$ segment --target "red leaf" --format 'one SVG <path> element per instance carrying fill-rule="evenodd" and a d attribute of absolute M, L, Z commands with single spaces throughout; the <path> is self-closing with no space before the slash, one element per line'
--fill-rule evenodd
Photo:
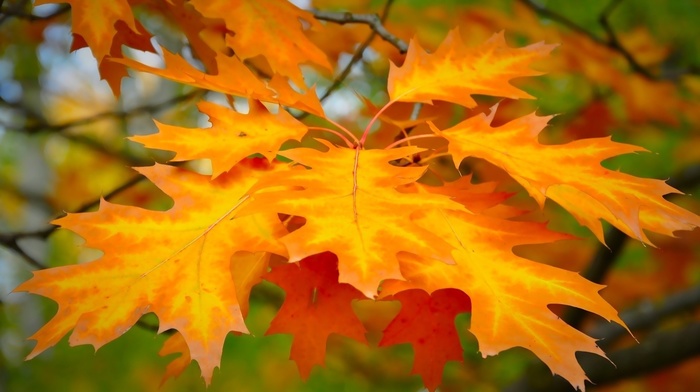
<path fill-rule="evenodd" d="M 338 283 L 337 257 L 331 253 L 326 252 L 305 258 L 298 263 L 287 264 L 273 269 L 265 278 L 278 285 L 287 292 L 285 301 L 266 334 L 289 333 L 294 335 L 290 358 L 296 361 L 302 378 L 307 378 L 314 365 L 320 365 L 324 363 L 327 339 L 330 334 L 336 333 L 350 337 L 366 344 L 365 328 L 353 311 L 351 304 L 353 299 L 365 299 L 365 295 L 347 283 Z"/>
<path fill-rule="evenodd" d="M 460 290 L 452 289 L 443 289 L 435 291 L 431 295 L 420 289 L 405 290 L 386 299 L 391 300 L 399 300 L 402 305 L 400 312 L 384 331 L 384 336 L 379 345 L 384 346 L 405 343 L 412 343 L 415 355 L 412 373 L 421 375 L 425 385 L 431 391 L 435 390 L 440 383 L 445 363 L 450 360 L 462 361 L 462 351 L 454 321 L 457 314 L 471 311 L 471 302 L 469 297 Z"/>

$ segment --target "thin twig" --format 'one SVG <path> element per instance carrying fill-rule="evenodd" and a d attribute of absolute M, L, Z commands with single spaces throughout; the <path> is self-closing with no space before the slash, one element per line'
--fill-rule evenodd
<path fill-rule="evenodd" d="M 373 28 L 368 37 L 358 46 L 351 59 L 338 76 L 334 79 L 332 83 L 320 97 L 320 101 L 323 102 L 342 85 L 351 72 L 355 64 L 362 59 L 365 51 L 378 34 L 376 30 Z M 388 0 L 385 4 L 384 8 L 380 17 L 380 23 L 384 22 L 388 16 L 390 8 L 394 0 Z M 307 117 L 310 113 L 304 112 L 295 117 L 300 120 L 301 120 Z"/>
<path fill-rule="evenodd" d="M 520 0 L 520 2 L 540 15 L 556 22 L 566 27 L 575 32 L 585 36 L 594 42 L 601 45 L 607 46 L 607 42 L 603 39 L 595 35 L 591 32 L 575 23 L 562 15 L 557 13 L 546 7 L 538 4 L 532 0 Z"/>
<path fill-rule="evenodd" d="M 69 128 L 91 124 L 98 121 L 109 118 L 120 118 L 124 119 L 142 113 L 148 113 L 152 114 L 162 110 L 167 109 L 179 103 L 193 99 L 199 95 L 203 94 L 203 90 L 195 90 L 189 93 L 177 96 L 157 104 L 151 104 L 140 106 L 128 111 L 121 110 L 100 113 L 87 117 L 71 121 L 58 124 L 50 124 L 42 120 L 29 126 L 21 126 L 8 124 L 0 120 L 0 124 L 5 130 L 14 132 L 31 134 L 48 133 L 59 136 L 75 143 L 84 145 L 94 150 L 119 159 L 129 166 L 140 166 L 150 163 L 150 161 L 144 161 L 127 154 L 123 154 L 90 137 L 84 135 L 61 132 Z M 19 107 L 12 107 L 19 110 Z"/>
<path fill-rule="evenodd" d="M 616 51 L 623 56 L 630 66 L 632 70 L 642 75 L 649 80 L 656 80 L 660 78 L 653 74 L 639 63 L 629 51 L 621 44 L 610 23 L 609 18 L 613 11 L 621 4 L 621 0 L 611 0 L 602 13 L 599 19 L 599 22 L 605 31 L 607 36 L 607 40 L 606 43 L 608 47 Z"/>
<path fill-rule="evenodd" d="M 17 8 L 7 6 L 9 7 L 5 9 L 0 10 L 0 25 L 11 18 L 23 19 L 31 22 L 45 20 L 49 20 L 66 13 L 70 10 L 70 6 L 68 4 L 64 4 L 59 7 L 56 11 L 50 14 L 42 16 L 35 15 L 30 13 L 21 12 L 17 10 Z"/>
<path fill-rule="evenodd" d="M 313 10 L 311 11 L 316 19 L 341 24 L 353 23 L 366 24 L 381 37 L 399 50 L 402 54 L 407 52 L 408 48 L 407 43 L 391 33 L 385 28 L 380 17 L 375 14 L 355 14 L 348 12 L 331 12 L 325 11 Z"/>
<path fill-rule="evenodd" d="M 83 118 L 62 123 L 56 124 L 51 124 L 43 122 L 22 127 L 6 125 L 8 130 L 21 131 L 31 134 L 41 132 L 59 132 L 72 127 L 87 125 L 108 118 L 127 118 L 139 114 L 147 113 L 149 114 L 158 112 L 169 108 L 176 104 L 194 99 L 202 95 L 205 90 L 197 89 L 185 94 L 176 96 L 160 103 L 142 105 L 129 110 L 107 111 Z"/>
<path fill-rule="evenodd" d="M 599 19 L 599 22 L 605 31 L 607 38 L 602 38 L 597 36 L 564 16 L 536 3 L 534 0 L 520 0 L 521 3 L 534 11 L 538 14 L 565 26 L 571 30 L 586 37 L 595 43 L 606 47 L 614 51 L 623 56 L 633 71 L 638 73 L 649 80 L 661 80 L 665 78 L 661 75 L 656 75 L 646 68 L 642 66 L 628 50 L 622 46 L 610 24 L 609 19 L 610 15 L 617 7 L 621 2 L 621 0 L 612 0 L 603 11 Z M 695 70 L 688 68 L 685 72 L 695 74 Z"/>
<path fill-rule="evenodd" d="M 34 259 L 23 250 L 19 244 L 19 240 L 25 238 L 46 238 L 60 227 L 52 226 L 41 230 L 4 234 L 0 234 L 0 244 L 14 251 L 28 262 L 29 264 L 38 269 L 43 269 L 48 268 Z M 145 177 L 138 175 L 103 196 L 106 201 L 144 180 Z M 76 213 L 81 212 L 85 212 L 95 207 L 100 203 L 100 198 L 84 204 L 76 210 Z"/>
<path fill-rule="evenodd" d="M 22 249 L 19 245 L 18 240 L 11 235 L 6 236 L 0 234 L 0 244 L 11 250 L 12 250 L 25 260 L 30 265 L 37 269 L 45 269 L 46 267 L 41 263 L 37 260 L 32 257 Z"/>
<path fill-rule="evenodd" d="M 377 30 L 373 29 L 372 30 L 368 37 L 360 45 L 354 53 L 350 61 L 342 71 L 335 79 L 331 85 L 320 98 L 322 102 L 335 91 L 339 87 L 340 87 L 352 70 L 353 66 L 363 57 L 365 51 L 377 35 L 378 35 Z M 383 25 L 388 16 L 390 8 L 394 0 L 388 0 L 385 4 L 384 8 L 379 19 L 380 23 Z"/>

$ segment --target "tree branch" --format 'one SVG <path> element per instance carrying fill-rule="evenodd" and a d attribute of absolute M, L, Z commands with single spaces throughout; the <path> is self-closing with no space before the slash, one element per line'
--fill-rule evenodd
<path fill-rule="evenodd" d="M 649 80 L 657 80 L 661 78 L 654 75 L 640 64 L 628 50 L 621 44 L 610 23 L 609 19 L 612 12 L 621 4 L 621 0 L 611 0 L 604 10 L 599 19 L 599 22 L 605 31 L 607 36 L 606 45 L 623 56 L 630 66 L 632 70 L 642 75 Z"/>
<path fill-rule="evenodd" d="M 165 101 L 155 104 L 148 104 L 136 107 L 129 110 L 122 110 L 103 112 L 83 118 L 62 123 L 56 124 L 50 124 L 44 121 L 24 127 L 5 125 L 9 130 L 18 131 L 22 131 L 31 134 L 42 132 L 59 132 L 72 127 L 86 125 L 105 119 L 112 118 L 126 118 L 131 117 L 137 114 L 153 114 L 171 107 L 177 104 L 194 99 L 204 94 L 204 90 L 196 89 L 191 92 L 173 97 Z"/>
<path fill-rule="evenodd" d="M 595 43 L 606 47 L 616 52 L 625 58 L 632 71 L 638 73 L 647 79 L 652 80 L 662 80 L 670 78 L 661 75 L 656 75 L 640 64 L 632 54 L 619 41 L 609 21 L 610 14 L 619 6 L 622 0 L 611 0 L 600 16 L 599 21 L 606 33 L 607 38 L 601 38 L 562 15 L 536 3 L 534 0 L 518 0 L 524 5 L 543 17 L 550 19 L 568 28 L 573 31 L 586 37 Z M 691 67 L 685 70 L 687 74 L 698 74 L 697 69 Z"/>
<path fill-rule="evenodd" d="M 357 48 L 349 62 L 341 72 L 333 81 L 320 98 L 321 103 L 325 100 L 342 85 L 351 72 L 355 64 L 362 59 L 365 51 L 378 34 L 376 30 L 373 28 L 370 34 Z M 390 8 L 394 0 L 388 0 L 385 5 L 380 18 L 380 23 L 384 22 L 388 16 Z M 295 117 L 300 120 L 301 120 L 309 116 L 309 112 L 304 112 Z"/>
<path fill-rule="evenodd" d="M 646 330 L 652 328 L 661 321 L 680 313 L 692 311 L 700 306 L 700 284 L 687 289 L 670 295 L 656 304 L 649 301 L 645 301 L 635 307 L 620 313 L 620 316 L 627 325 L 633 331 L 637 331 Z M 627 335 L 627 330 L 621 326 L 615 323 L 601 322 L 590 330 L 589 334 L 594 337 L 603 339 L 598 344 L 602 347 L 609 346 L 620 338 Z"/>
<path fill-rule="evenodd" d="M 0 234 L 0 244 L 14 251 L 23 258 L 31 265 L 37 269 L 43 269 L 48 268 L 34 259 L 23 250 L 19 244 L 19 241 L 24 238 L 46 238 L 60 227 L 52 226 L 41 230 L 14 233 L 4 234 Z M 142 175 L 137 175 L 120 186 L 103 196 L 104 200 L 108 200 L 146 179 Z M 85 212 L 100 204 L 100 198 L 86 203 L 79 208 L 75 213 Z"/>
<path fill-rule="evenodd" d="M 0 25 L 11 18 L 16 18 L 26 20 L 32 22 L 34 21 L 49 20 L 66 13 L 70 10 L 70 6 L 68 4 L 64 4 L 58 7 L 56 11 L 50 14 L 42 16 L 37 15 L 30 13 L 20 12 L 21 8 L 27 3 L 26 1 L 22 3 L 17 3 L 16 7 L 9 6 L 5 9 L 0 10 Z"/>
<path fill-rule="evenodd" d="M 607 245 L 602 244 L 600 245 L 594 257 L 588 264 L 587 268 L 580 274 L 585 278 L 596 283 L 602 283 L 622 250 L 629 237 L 616 228 L 612 228 L 605 233 Z M 688 192 L 700 184 L 700 163 L 698 164 L 690 165 L 671 177 L 668 182 L 671 186 L 684 192 Z M 562 318 L 570 325 L 576 328 L 580 327 L 587 314 L 585 311 L 577 308 L 572 308 L 567 310 Z"/>
<path fill-rule="evenodd" d="M 602 385 L 665 367 L 684 360 L 690 356 L 700 354 L 700 334 L 696 334 L 697 342 L 692 342 L 687 349 L 680 349 L 674 358 L 674 349 L 659 346 L 660 342 L 666 344 L 679 337 L 697 327 L 697 323 L 689 325 L 682 330 L 649 336 L 639 345 L 629 348 L 612 352 L 607 355 L 618 367 L 616 368 L 605 359 L 594 355 L 582 354 L 581 364 L 589 378 L 597 385 Z M 676 314 L 694 309 L 700 306 L 700 285 L 670 296 L 654 306 L 647 302 L 621 313 L 621 317 L 632 331 L 646 330 L 655 327 L 662 320 Z M 582 275 L 589 280 L 599 283 L 603 282 L 629 237 L 617 229 L 613 228 L 606 233 L 607 247 L 601 244 L 596 254 Z M 551 373 L 542 362 L 532 364 L 526 375 L 505 389 L 506 392 L 563 391 L 573 391 L 570 384 L 560 377 L 552 377 Z M 687 192 L 700 185 L 700 163 L 686 167 L 667 181 L 670 185 L 682 191 Z M 602 347 L 610 346 L 618 339 L 627 334 L 627 330 L 614 323 L 601 323 L 592 329 L 589 334 L 596 338 L 601 339 L 598 344 Z M 572 308 L 567 311 L 562 318 L 575 328 L 579 328 L 588 313 L 578 308 Z M 655 349 L 662 351 L 656 354 Z"/>
<path fill-rule="evenodd" d="M 339 87 L 340 87 L 352 70 L 353 66 L 363 57 L 364 53 L 367 48 L 378 34 L 377 30 L 373 29 L 371 33 L 359 47 L 358 47 L 350 61 L 342 71 L 335 79 L 331 85 L 320 98 L 322 102 L 326 99 Z M 383 25 L 384 22 L 388 16 L 390 8 L 394 0 L 388 0 L 385 4 L 384 8 L 379 19 L 379 23 Z"/>
<path fill-rule="evenodd" d="M 639 344 L 607 354 L 610 360 L 591 354 L 581 354 L 579 359 L 582 367 L 592 382 L 593 387 L 607 385 L 620 380 L 650 373 L 681 362 L 695 356 L 700 355 L 700 322 L 695 321 L 673 330 L 658 332 L 649 336 Z M 570 384 L 560 377 L 552 377 L 551 373 L 537 372 L 540 376 L 524 378 L 517 383 L 506 388 L 506 392 L 569 392 L 574 390 Z"/>
<path fill-rule="evenodd" d="M 160 103 L 143 105 L 127 111 L 123 110 L 104 112 L 83 118 L 58 124 L 51 124 L 40 118 L 34 117 L 37 123 L 27 126 L 21 126 L 9 124 L 0 119 L 0 125 L 9 131 L 26 133 L 31 135 L 42 133 L 50 133 L 58 135 L 73 142 L 84 145 L 94 150 L 120 159 L 130 166 L 140 166 L 149 163 L 119 152 L 114 150 L 94 139 L 84 135 L 74 134 L 68 134 L 61 131 L 77 126 L 88 125 L 104 119 L 113 118 L 125 119 L 135 115 L 144 113 L 153 114 L 171 107 L 175 105 L 196 98 L 205 92 L 198 89 L 182 95 L 176 96 Z M 22 106 L 14 105 L 11 107 L 16 110 L 22 110 Z"/>
<path fill-rule="evenodd" d="M 700 322 L 694 321 L 675 330 L 669 331 L 658 331 L 647 336 L 640 344 L 614 351 L 607 354 L 614 365 L 607 360 L 596 355 L 581 353 L 579 359 L 582 367 L 595 386 L 599 386 L 659 370 L 700 354 Z M 621 317 L 632 331 L 639 331 L 651 328 L 669 317 L 685 312 L 692 312 L 700 306 L 700 284 L 669 296 L 655 305 L 646 302 L 632 309 L 622 312 Z M 528 375 L 506 389 L 507 392 L 572 391 L 571 385 L 560 377 L 553 377 L 544 364 L 538 363 L 532 365 Z M 594 337 L 601 338 L 598 345 L 604 348 L 611 345 L 619 338 L 627 334 L 625 329 L 614 323 L 600 322 L 589 334 Z"/>
<path fill-rule="evenodd" d="M 402 54 L 407 52 L 408 46 L 404 41 L 391 33 L 383 26 L 382 20 L 377 14 L 355 14 L 348 12 L 331 12 L 315 10 L 311 11 L 316 19 L 341 24 L 353 23 L 366 24 L 381 37 L 399 50 Z"/>

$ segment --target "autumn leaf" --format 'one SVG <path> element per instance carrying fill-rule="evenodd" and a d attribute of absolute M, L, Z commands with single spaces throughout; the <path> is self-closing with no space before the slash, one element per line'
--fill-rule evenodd
<path fill-rule="evenodd" d="M 332 69 L 324 52 L 314 45 L 304 33 L 300 20 L 304 20 L 313 29 L 320 29 L 322 25 L 308 12 L 300 9 L 290 2 L 274 0 L 262 0 L 252 1 L 238 0 L 230 2 L 218 2 L 206 0 L 192 0 L 191 4 L 207 18 L 220 18 L 224 20 L 227 28 L 236 34 L 227 37 L 226 41 L 241 60 L 253 58 L 260 55 L 264 56 L 275 73 L 288 77 L 299 87 L 305 87 L 304 79 L 299 68 L 299 64 L 310 63 L 318 65 L 328 70 Z"/>
<path fill-rule="evenodd" d="M 234 283 L 237 298 L 240 305 L 241 314 L 246 318 L 249 308 L 249 295 L 254 285 L 260 282 L 268 267 L 270 253 L 264 252 L 238 252 L 231 259 L 231 273 Z M 190 364 L 192 360 L 188 346 L 182 334 L 176 331 L 166 340 L 158 354 L 161 356 L 167 356 L 173 354 L 180 354 L 167 365 L 165 373 L 161 381 L 161 386 L 170 378 L 176 378 L 185 371 Z"/>
<path fill-rule="evenodd" d="M 165 67 L 161 68 L 152 67 L 128 58 L 111 58 L 110 61 L 122 64 L 138 71 L 154 74 L 174 81 L 209 90 L 253 99 L 261 101 L 281 104 L 322 116 L 323 112 L 320 102 L 314 91 L 310 90 L 303 94 L 296 92 L 278 75 L 273 76 L 267 84 L 259 79 L 236 57 L 231 57 L 220 54 L 216 55 L 217 73 L 211 74 L 203 72 L 191 65 L 181 56 L 170 52 L 162 48 Z"/>
<path fill-rule="evenodd" d="M 115 25 L 117 32 L 113 40 L 110 52 L 110 56 L 100 61 L 98 69 L 101 77 L 108 83 L 115 96 L 121 95 L 121 79 L 129 75 L 124 65 L 109 60 L 109 58 L 122 58 L 122 46 L 125 45 L 143 51 L 155 52 L 155 50 L 150 42 L 150 35 L 144 27 L 136 20 L 137 31 L 131 31 L 127 25 L 122 21 L 118 21 Z M 87 42 L 81 36 L 76 34 L 71 47 L 72 51 L 88 46 Z"/>
<path fill-rule="evenodd" d="M 69 3 L 72 11 L 72 32 L 82 37 L 87 43 L 99 64 L 112 50 L 114 37 L 118 34 L 115 23 L 122 22 L 133 32 L 139 31 L 131 8 L 127 0 L 102 1 L 86 0 L 35 0 L 35 6 L 53 3 Z"/>
<path fill-rule="evenodd" d="M 434 53 L 427 53 L 414 38 L 411 42 L 403 66 L 399 67 L 392 63 L 388 79 L 388 90 L 391 101 L 401 101 L 430 103 L 434 100 L 441 100 L 455 103 L 471 108 L 477 105 L 471 95 L 479 94 L 511 98 L 534 98 L 510 84 L 510 80 L 521 77 L 532 76 L 542 74 L 529 68 L 532 62 L 547 55 L 555 46 L 540 43 L 521 48 L 511 48 L 506 45 L 503 32 L 497 34 L 480 46 L 473 48 L 466 46 L 462 41 L 459 30 L 456 28 L 450 32 Z"/>
<path fill-rule="evenodd" d="M 247 198 L 246 193 L 264 170 L 254 170 L 250 164 L 242 164 L 213 181 L 207 176 L 163 165 L 137 169 L 173 198 L 174 206 L 167 211 L 153 211 L 103 202 L 97 212 L 69 215 L 55 222 L 86 238 L 86 246 L 102 250 L 105 256 L 93 262 L 37 271 L 34 277 L 16 289 L 46 296 L 59 303 L 58 314 L 32 337 L 38 343 L 28 358 L 33 357 L 55 344 L 73 328 L 69 342 L 73 345 L 92 344 L 96 349 L 123 334 L 145 313 L 154 312 L 159 319 L 159 331 L 174 329 L 181 333 L 189 348 L 192 358 L 198 362 L 206 382 L 210 383 L 213 370 L 219 363 L 225 337 L 231 331 L 246 332 L 239 295 L 229 272 L 235 251 L 269 251 L 284 255 L 286 250 L 275 240 L 286 231 L 275 214 L 237 217 L 237 213 Z"/>
<path fill-rule="evenodd" d="M 379 345 L 384 346 L 405 343 L 410 343 L 414 350 L 414 365 L 411 373 L 421 375 L 428 391 L 434 391 L 440 384 L 445 363 L 450 360 L 462 361 L 463 356 L 458 334 L 455 327 L 455 316 L 460 313 L 470 312 L 471 308 L 470 300 L 468 296 L 456 289 L 446 289 L 436 290 L 431 295 L 420 289 L 400 291 L 399 293 L 385 298 L 387 300 L 398 300 L 401 304 L 401 310 L 395 318 L 384 331 L 384 335 Z"/>
<path fill-rule="evenodd" d="M 552 371 L 568 380 L 573 386 L 583 390 L 586 378 L 574 354 L 582 351 L 605 355 L 593 339 L 565 323 L 547 307 L 551 304 L 560 304 L 580 308 L 599 315 L 607 320 L 624 325 L 614 308 L 602 299 L 598 293 L 604 286 L 589 282 L 578 274 L 521 258 L 512 253 L 512 248 L 517 245 L 543 243 L 569 238 L 568 236 L 548 231 L 544 224 L 511 221 L 480 215 L 474 215 L 453 211 L 430 211 L 419 217 L 416 222 L 429 228 L 454 247 L 455 265 L 404 254 L 401 261 L 401 272 L 407 281 L 387 281 L 382 286 L 381 296 L 385 297 L 408 289 L 419 288 L 431 293 L 444 288 L 460 289 L 470 297 L 472 306 L 471 331 L 479 342 L 479 351 L 486 357 L 514 347 L 522 347 L 531 351 L 547 364 Z"/>
<path fill-rule="evenodd" d="M 163 16 L 164 21 L 169 22 L 182 31 L 186 37 L 189 45 L 197 57 L 202 63 L 207 71 L 217 73 L 216 57 L 218 53 L 225 52 L 226 48 L 224 37 L 226 27 L 222 21 L 203 17 L 192 5 L 188 0 L 173 0 L 163 1 L 141 0 L 130 0 L 132 6 L 142 6 Z"/>
<path fill-rule="evenodd" d="M 108 61 L 110 57 L 118 58 L 122 57 L 122 46 L 125 45 L 143 51 L 156 52 L 150 42 L 151 35 L 138 20 L 135 20 L 130 6 L 125 0 L 121 0 L 110 2 L 75 0 L 57 1 L 39 0 L 34 3 L 38 5 L 60 2 L 70 3 L 73 14 L 73 42 L 71 46 L 71 52 L 86 47 L 91 49 L 98 63 L 101 78 L 107 81 L 115 96 L 119 96 L 121 92 L 121 79 L 127 75 L 126 69 L 123 65 Z"/>
<path fill-rule="evenodd" d="M 593 231 L 600 241 L 605 242 L 600 218 L 606 220 L 625 233 L 651 245 L 643 230 L 648 230 L 672 236 L 675 230 L 689 230 L 700 225 L 700 218 L 664 199 L 664 195 L 679 192 L 661 180 L 640 178 L 603 168 L 599 163 L 614 156 L 645 150 L 640 147 L 613 142 L 608 138 L 596 138 L 579 140 L 559 145 L 545 145 L 538 142 L 537 136 L 546 126 L 551 116 L 539 117 L 533 113 L 497 127 L 490 125 L 496 110 L 495 106 L 489 115 L 477 115 L 443 131 L 431 125 L 432 130 L 449 141 L 448 150 L 457 166 L 465 157 L 472 156 L 485 159 L 503 169 L 524 187 L 533 198 L 542 206 L 546 198 L 552 199 L 570 212 L 583 224 Z"/>
<path fill-rule="evenodd" d="M 170 378 L 176 378 L 185 371 L 192 361 L 188 346 L 182 334 L 175 332 L 166 340 L 158 354 L 161 356 L 166 356 L 174 354 L 179 354 L 176 358 L 172 359 L 170 363 L 167 365 L 165 373 L 161 381 L 160 387 Z"/>
<path fill-rule="evenodd" d="M 411 215 L 418 211 L 431 208 L 463 209 L 462 205 L 452 202 L 448 197 L 437 195 L 421 195 L 399 192 L 396 187 L 417 181 L 426 168 L 392 166 L 388 163 L 423 150 L 414 146 L 388 150 L 367 150 L 338 148 L 324 142 L 329 150 L 324 152 L 307 148 L 298 148 L 280 152 L 281 155 L 311 169 L 300 169 L 269 176 L 257 188 L 264 188 L 265 184 L 303 188 L 303 190 L 262 192 L 256 192 L 251 209 L 277 212 L 306 218 L 306 225 L 280 239 L 287 248 L 291 263 L 312 255 L 328 251 L 335 253 L 339 259 L 340 282 L 351 284 L 370 297 L 375 295 L 379 282 L 385 279 L 401 279 L 396 253 L 404 251 L 451 261 L 450 248 L 443 240 L 411 222 Z"/>
<path fill-rule="evenodd" d="M 280 286 L 286 293 L 285 301 L 270 326 L 266 334 L 287 333 L 294 335 L 290 358 L 296 362 L 302 377 L 307 379 L 314 365 L 324 365 L 327 339 L 332 334 L 339 334 L 366 343 L 364 326 L 353 311 L 352 302 L 366 297 L 351 285 L 338 282 L 337 258 L 333 254 L 326 252 L 305 258 L 297 263 L 292 263 L 276 267 L 266 275 L 265 279 Z"/>
<path fill-rule="evenodd" d="M 251 291 L 255 285 L 261 282 L 263 276 L 267 273 L 271 257 L 271 253 L 267 252 L 252 252 L 242 251 L 236 253 L 231 259 L 230 269 L 236 291 L 236 297 L 239 301 L 241 308 L 241 312 L 244 317 L 248 316 L 249 306 L 249 298 Z M 276 232 L 276 236 L 280 234 Z"/>
<path fill-rule="evenodd" d="M 152 135 L 131 137 L 130 139 L 143 144 L 147 147 L 178 152 L 174 160 L 179 161 L 197 159 L 211 159 L 214 178 L 231 169 L 244 158 L 257 153 L 263 154 L 270 162 L 274 159 L 282 143 L 291 139 L 300 140 L 308 128 L 283 109 L 276 114 L 271 114 L 260 102 L 250 101 L 248 114 L 242 114 L 228 108 L 208 102 L 199 102 L 198 109 L 210 118 L 213 127 L 204 129 L 200 128 L 193 129 L 156 123 L 160 132 Z"/>

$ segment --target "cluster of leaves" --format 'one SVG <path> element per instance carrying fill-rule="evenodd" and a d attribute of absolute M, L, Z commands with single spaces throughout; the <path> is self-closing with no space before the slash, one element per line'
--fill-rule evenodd
<path fill-rule="evenodd" d="M 284 1 L 72 1 L 74 49 L 88 46 L 98 61 L 100 72 L 117 96 L 127 67 L 191 86 L 247 99 L 247 113 L 203 100 L 197 107 L 211 120 L 210 128 L 190 128 L 158 123 L 158 134 L 131 138 L 150 148 L 176 152 L 175 161 L 210 159 L 211 175 L 162 164 L 136 169 L 174 200 L 168 211 L 154 211 L 102 201 L 97 212 L 70 214 L 54 222 L 86 238 L 86 246 L 105 252 L 98 261 L 43 270 L 16 289 L 49 297 L 59 304 L 58 314 L 31 338 L 38 342 L 30 358 L 52 346 L 72 330 L 69 343 L 101 346 L 121 336 L 148 312 L 158 316 L 160 331 L 175 330 L 161 354 L 183 353 L 168 369 L 168 375 L 178 375 L 192 359 L 198 363 L 207 384 L 220 360 L 226 335 L 245 332 L 250 290 L 263 279 L 275 283 L 286 291 L 286 299 L 267 333 L 293 333 L 292 355 L 303 377 L 324 361 L 327 336 L 337 333 L 366 343 L 366 332 L 379 328 L 380 347 L 411 342 L 415 352 L 414 369 L 431 391 L 439 385 L 445 362 L 463 358 L 453 319 L 458 313 L 471 312 L 470 332 L 477 338 L 482 356 L 494 355 L 511 347 L 525 347 L 576 387 L 583 389 L 586 376 L 575 358 L 578 350 L 604 355 L 594 339 L 563 322 L 548 306 L 558 304 L 581 308 L 623 325 L 615 310 L 598 293 L 602 287 L 574 273 L 532 261 L 512 253 L 517 245 L 551 243 L 571 236 L 548 230 L 545 224 L 518 219 L 524 212 L 504 203 L 511 195 L 496 191 L 496 183 L 473 184 L 470 175 L 454 181 L 432 181 L 426 162 L 450 154 L 454 171 L 468 157 L 482 158 L 505 171 L 541 205 L 553 199 L 604 242 L 601 219 L 642 242 L 652 244 L 644 231 L 668 235 L 700 226 L 700 218 L 662 198 L 677 191 L 661 180 L 639 178 L 602 167 L 602 160 L 643 150 L 602 137 L 556 145 L 542 144 L 537 137 L 551 118 L 530 113 L 496 124 L 502 108 L 480 102 L 533 98 L 511 83 L 513 79 L 538 75 L 530 64 L 546 57 L 555 46 L 540 43 L 518 48 L 508 47 L 502 32 L 478 46 L 465 45 L 458 30 L 451 30 L 436 49 L 428 52 L 412 39 L 401 66 L 391 65 L 388 76 L 388 103 L 379 109 L 366 102 L 372 118 L 359 133 L 327 118 L 313 87 L 307 87 L 299 65 L 308 64 L 323 72 L 332 68 L 325 54 L 307 35 L 325 28 L 312 14 Z M 134 17 L 134 6 L 161 14 L 183 31 L 201 68 L 162 48 L 165 67 L 158 69 L 122 55 L 122 46 L 154 52 L 147 29 Z M 464 112 L 458 122 L 443 127 L 445 114 L 435 115 L 423 106 L 457 105 Z M 402 308 L 388 324 L 374 322 L 383 302 L 398 301 Z M 304 113 L 333 125 L 334 129 L 302 123 Z M 409 118 L 392 115 L 389 109 L 404 106 L 415 109 Z M 367 301 L 369 310 L 358 316 L 352 305 L 355 300 Z M 428 133 L 408 135 L 418 124 L 427 124 Z M 302 140 L 310 132 L 314 136 L 309 145 L 283 143 Z"/>

